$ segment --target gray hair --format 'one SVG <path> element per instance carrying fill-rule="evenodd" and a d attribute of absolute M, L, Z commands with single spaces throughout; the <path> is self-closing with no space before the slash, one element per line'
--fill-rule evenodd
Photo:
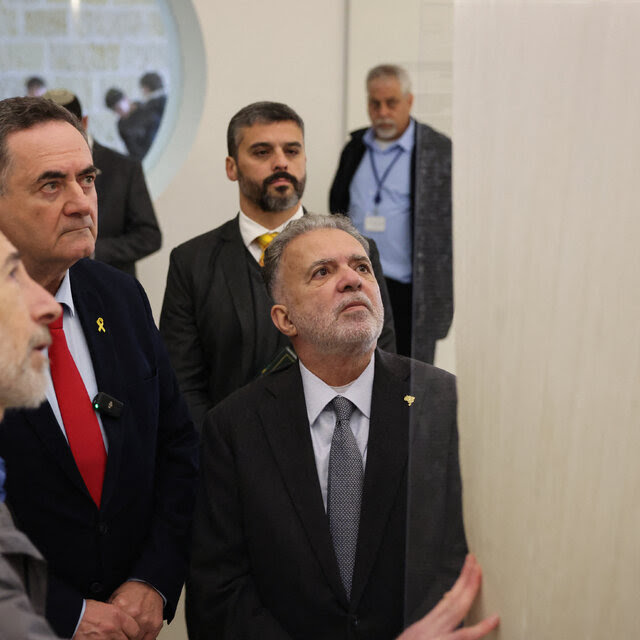
<path fill-rule="evenodd" d="M 304 122 L 300 117 L 292 108 L 285 104 L 276 102 L 263 101 L 253 103 L 244 107 L 233 116 L 229 123 L 227 131 L 227 137 L 228 155 L 237 160 L 237 152 L 241 137 L 241 130 L 245 128 L 250 127 L 257 123 L 266 124 L 277 122 L 293 121 L 301 130 L 304 136 Z"/>
<path fill-rule="evenodd" d="M 407 94 L 411 93 L 411 80 L 406 70 L 402 66 L 391 64 L 382 64 L 371 69 L 368 73 L 366 79 L 366 87 L 369 88 L 369 83 L 378 78 L 387 78 L 389 77 L 397 79 L 400 84 L 403 94 Z"/>
<path fill-rule="evenodd" d="M 80 132 L 86 141 L 87 136 L 78 118 L 66 109 L 51 100 L 39 97 L 15 97 L 6 99 L 0 101 L 0 196 L 4 191 L 6 178 L 11 164 L 11 159 L 7 145 L 7 139 L 10 134 L 20 131 L 29 129 L 37 125 L 53 121 L 61 121 L 70 124 Z"/>
<path fill-rule="evenodd" d="M 270 296 L 275 299 L 279 276 L 279 268 L 282 256 L 287 245 L 296 238 L 311 231 L 326 229 L 336 229 L 346 232 L 358 241 L 363 247 L 367 255 L 370 256 L 369 243 L 366 238 L 359 233 L 347 216 L 339 214 L 312 214 L 308 213 L 289 223 L 281 233 L 270 243 L 265 252 L 262 273 L 263 278 Z"/>

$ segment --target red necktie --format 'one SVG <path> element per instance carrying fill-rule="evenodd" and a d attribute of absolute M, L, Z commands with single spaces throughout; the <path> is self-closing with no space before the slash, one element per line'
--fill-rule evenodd
<path fill-rule="evenodd" d="M 69 351 L 62 325 L 62 315 L 49 325 L 52 341 L 48 351 L 52 379 L 68 441 L 77 466 L 91 496 L 99 508 L 100 504 L 106 461 L 106 452 L 98 420 L 80 374 Z"/>

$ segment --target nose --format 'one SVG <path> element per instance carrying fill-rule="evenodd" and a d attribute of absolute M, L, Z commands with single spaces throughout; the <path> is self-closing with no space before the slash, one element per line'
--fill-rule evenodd
<path fill-rule="evenodd" d="M 273 157 L 273 162 L 272 167 L 273 171 L 286 171 L 288 167 L 288 160 L 283 148 L 279 148 L 275 150 Z"/>
<path fill-rule="evenodd" d="M 57 302 L 53 296 L 28 276 L 27 275 L 26 290 L 26 294 L 29 311 L 34 322 L 41 325 L 47 325 L 59 317 L 62 311 L 61 305 Z"/>
<path fill-rule="evenodd" d="M 66 200 L 63 209 L 64 215 L 73 215 L 80 214 L 84 216 L 92 214 L 97 207 L 97 198 L 94 186 L 85 190 L 81 185 L 74 181 L 67 186 L 66 193 Z"/>
<path fill-rule="evenodd" d="M 339 291 L 354 291 L 359 290 L 362 286 L 362 277 L 358 272 L 349 266 L 344 266 L 341 270 L 339 282 Z"/>

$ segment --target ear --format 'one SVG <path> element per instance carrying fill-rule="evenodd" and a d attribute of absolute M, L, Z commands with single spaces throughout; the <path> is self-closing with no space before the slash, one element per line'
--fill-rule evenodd
<path fill-rule="evenodd" d="M 233 181 L 237 181 L 238 179 L 237 166 L 236 162 L 233 157 L 227 155 L 225 162 L 225 167 L 227 176 L 229 180 Z"/>
<path fill-rule="evenodd" d="M 86 115 L 81 118 L 81 124 L 85 132 L 88 131 L 88 116 Z"/>
<path fill-rule="evenodd" d="M 413 104 L 414 99 L 414 95 L 411 93 L 410 92 L 407 96 L 408 104 L 409 105 L 409 109 L 411 109 Z"/>
<path fill-rule="evenodd" d="M 290 319 L 288 313 L 286 306 L 281 304 L 275 304 L 271 309 L 271 319 L 278 330 L 285 335 L 290 338 L 294 337 L 298 335 L 297 329 Z"/>

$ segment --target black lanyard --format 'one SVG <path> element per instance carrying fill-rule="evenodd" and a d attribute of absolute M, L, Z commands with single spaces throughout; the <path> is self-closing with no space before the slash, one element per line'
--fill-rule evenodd
<path fill-rule="evenodd" d="M 399 147 L 394 157 L 384 172 L 380 179 L 374 159 L 374 151 L 369 147 L 369 155 L 372 169 L 377 188 L 376 194 L 374 200 L 375 205 L 379 205 L 381 201 L 381 193 L 383 185 L 391 170 L 403 152 L 403 148 Z"/>

